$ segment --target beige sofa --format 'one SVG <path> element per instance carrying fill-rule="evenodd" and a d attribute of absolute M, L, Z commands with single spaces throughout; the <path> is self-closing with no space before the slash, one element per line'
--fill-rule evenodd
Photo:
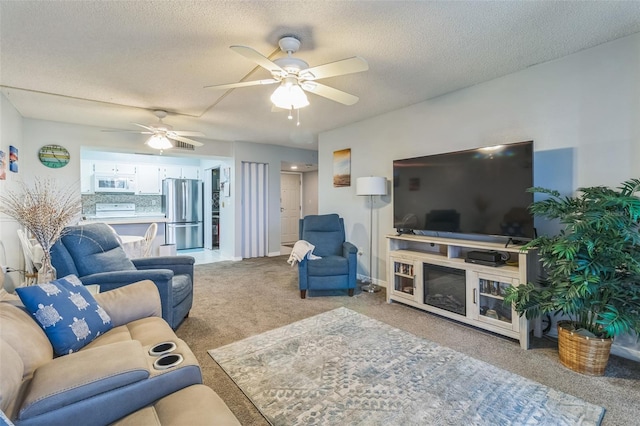
<path fill-rule="evenodd" d="M 5 295 L 0 303 L 0 408 L 15 425 L 106 425 L 110 424 L 129 425 L 240 425 L 238 421 L 217 394 L 202 384 L 201 372 L 195 356 L 185 342 L 179 339 L 168 324 L 161 317 L 160 297 L 154 283 L 147 280 L 96 295 L 95 299 L 111 318 L 114 327 L 77 352 L 56 358 L 47 336 L 14 295 Z M 181 355 L 183 360 L 177 365 L 162 370 L 153 364 L 160 356 L 150 354 L 150 349 L 162 342 L 174 342 L 176 347 L 171 353 Z"/>

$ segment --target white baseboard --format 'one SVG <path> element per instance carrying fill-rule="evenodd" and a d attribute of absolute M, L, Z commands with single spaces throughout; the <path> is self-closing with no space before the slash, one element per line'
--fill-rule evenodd
<path fill-rule="evenodd" d="M 611 354 L 615 355 L 635 361 L 640 362 L 640 351 L 636 350 L 632 348 L 628 348 L 614 343 L 611 348 Z"/>

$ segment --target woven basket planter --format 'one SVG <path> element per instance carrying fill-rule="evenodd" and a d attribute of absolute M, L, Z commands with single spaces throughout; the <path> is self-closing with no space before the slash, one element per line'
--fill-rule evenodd
<path fill-rule="evenodd" d="M 558 333 L 559 357 L 563 365 L 572 370 L 583 374 L 595 376 L 600 376 L 604 375 L 608 360 L 613 339 L 609 338 L 597 338 L 584 336 L 572 331 L 573 325 L 571 321 L 561 321 L 557 323 Z"/>

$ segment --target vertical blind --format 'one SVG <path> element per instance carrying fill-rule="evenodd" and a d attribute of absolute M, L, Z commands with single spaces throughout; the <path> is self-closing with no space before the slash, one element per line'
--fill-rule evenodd
<path fill-rule="evenodd" d="M 268 191 L 268 164 L 248 162 L 242 162 L 242 258 L 263 257 L 268 254 L 268 241 L 267 237 L 268 221 L 267 203 Z"/>

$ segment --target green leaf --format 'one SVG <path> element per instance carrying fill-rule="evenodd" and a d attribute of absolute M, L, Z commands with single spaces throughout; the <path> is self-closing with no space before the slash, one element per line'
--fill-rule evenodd
<path fill-rule="evenodd" d="M 546 199 L 534 202 L 530 207 L 530 211 L 539 218 L 558 221 L 563 227 L 557 235 L 537 237 L 524 246 L 526 250 L 537 250 L 544 277 L 537 282 L 519 286 L 508 292 L 505 301 L 514 305 L 517 312 L 530 318 L 557 311 L 576 319 L 581 325 L 595 333 L 602 333 L 608 336 L 614 336 L 634 331 L 640 335 L 640 198 L 636 195 L 640 190 L 640 179 L 629 179 L 616 189 L 600 186 L 580 188 L 575 195 L 562 197 L 558 191 L 536 187 L 528 190 L 546 195 Z"/>

